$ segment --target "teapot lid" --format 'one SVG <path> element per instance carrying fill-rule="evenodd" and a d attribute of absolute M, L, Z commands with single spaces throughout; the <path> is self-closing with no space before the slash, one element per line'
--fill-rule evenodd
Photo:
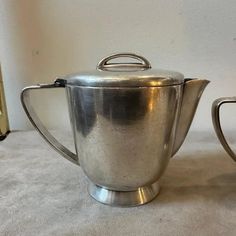
<path fill-rule="evenodd" d="M 184 77 L 181 73 L 173 71 L 161 70 L 152 69 L 151 65 L 147 59 L 141 56 L 135 54 L 129 53 L 120 53 L 111 55 L 103 59 L 99 62 L 97 66 L 97 70 L 93 71 L 75 74 L 71 74 L 64 77 L 67 81 L 67 85 L 81 86 L 98 87 L 156 87 L 169 86 L 181 84 L 184 82 Z M 110 63 L 108 61 L 119 58 L 125 58 L 134 59 L 139 62 L 116 62 Z"/>

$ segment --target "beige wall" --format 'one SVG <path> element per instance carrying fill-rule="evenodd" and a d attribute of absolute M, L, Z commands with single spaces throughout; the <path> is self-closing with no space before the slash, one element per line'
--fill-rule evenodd
<path fill-rule="evenodd" d="M 151 61 L 153 67 L 176 70 L 184 73 L 186 77 L 199 77 L 208 79 L 212 81 L 202 98 L 192 129 L 212 129 L 210 114 L 211 103 L 216 97 L 236 95 L 236 1 L 232 0 L 223 1 L 217 0 L 129 0 L 125 1 L 109 0 L 8 0 L 0 0 L 0 58 L 4 79 L 11 129 L 25 129 L 30 127 L 22 110 L 19 100 L 19 93 L 24 86 L 37 83 L 45 83 L 52 82 L 56 76 L 83 70 L 94 69 L 98 61 L 103 57 L 111 53 L 128 51 L 143 55 Z M 36 96 L 35 105 L 45 123 L 52 128 L 68 125 L 67 109 L 63 91 L 48 92 Z M 225 109 L 225 114 L 229 117 L 232 113 L 232 109 Z M 234 120 L 229 120 L 226 125 L 231 126 Z"/>

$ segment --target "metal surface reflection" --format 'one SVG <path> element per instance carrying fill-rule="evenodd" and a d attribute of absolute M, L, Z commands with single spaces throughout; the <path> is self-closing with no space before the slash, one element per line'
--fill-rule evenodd
<path fill-rule="evenodd" d="M 134 190 L 141 186 L 145 186 L 154 182 L 159 178 L 167 165 L 171 154 L 174 140 L 176 123 L 180 107 L 182 85 L 162 88 L 157 87 L 153 88 L 100 88 L 72 86 L 67 86 L 67 93 L 71 99 L 69 106 L 72 107 L 70 115 L 74 123 L 77 150 L 79 150 L 79 162 L 86 174 L 95 184 L 108 187 L 110 189 L 123 191 Z M 149 109 L 151 103 L 153 108 Z"/>
<path fill-rule="evenodd" d="M 236 160 L 236 155 L 232 148 L 227 141 L 222 128 L 221 126 L 220 117 L 220 107 L 225 104 L 230 103 L 236 103 L 236 97 L 223 97 L 215 100 L 212 105 L 212 119 L 215 131 L 219 140 L 226 151 L 235 162 Z"/>
<path fill-rule="evenodd" d="M 81 166 L 84 172 L 90 180 L 89 193 L 97 200 L 106 204 L 122 206 L 140 205 L 149 202 L 159 193 L 159 180 L 166 168 L 170 159 L 179 149 L 185 138 L 196 110 L 201 95 L 209 80 L 184 79 L 183 75 L 177 72 L 151 69 L 150 63 L 143 57 L 133 54 L 123 53 L 112 55 L 102 60 L 98 65 L 98 71 L 66 76 L 62 79 L 58 79 L 52 84 L 31 86 L 24 89 L 21 95 L 22 104 L 29 119 L 45 140 L 56 150 L 67 159 L 76 164 Z M 65 87 L 67 95 L 70 117 L 76 148 L 76 154 L 73 153 L 55 139 L 48 131 L 41 122 L 31 106 L 29 92 L 36 89 L 56 88 Z M 121 57 L 126 57 L 139 60 L 138 62 L 124 63 L 116 63 L 109 61 Z"/>

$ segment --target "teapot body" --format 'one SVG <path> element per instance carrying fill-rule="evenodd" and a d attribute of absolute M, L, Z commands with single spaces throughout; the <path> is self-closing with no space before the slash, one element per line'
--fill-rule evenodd
<path fill-rule="evenodd" d="M 159 179 L 166 167 L 171 156 L 175 135 L 176 125 L 178 120 L 182 97 L 183 84 L 174 86 L 156 87 L 136 87 L 132 88 L 106 87 L 98 87 L 66 86 L 72 128 L 74 133 L 76 148 L 80 165 L 89 179 L 96 185 L 117 191 L 131 191 L 136 190 L 140 187 L 152 184 Z"/>
<path fill-rule="evenodd" d="M 149 61 L 144 57 L 130 53 L 112 54 L 98 62 L 97 70 L 72 74 L 56 79 L 53 84 L 40 84 L 24 88 L 21 94 L 21 102 L 28 117 L 32 124 L 49 144 L 64 157 L 75 164 L 79 164 L 90 181 L 89 190 L 90 195 L 98 201 L 106 204 L 120 206 L 133 206 L 145 204 L 155 198 L 159 191 L 159 180 L 166 168 L 170 158 L 178 151 L 184 140 L 190 126 L 200 98 L 203 91 L 209 81 L 196 79 L 184 79 L 183 74 L 173 71 L 152 69 Z M 72 152 L 57 140 L 47 129 L 40 120 L 30 101 L 30 91 L 41 89 L 54 89 L 56 88 L 65 88 L 67 96 L 70 118 L 75 141 L 76 153 Z M 117 59 L 133 59 L 123 62 Z"/>

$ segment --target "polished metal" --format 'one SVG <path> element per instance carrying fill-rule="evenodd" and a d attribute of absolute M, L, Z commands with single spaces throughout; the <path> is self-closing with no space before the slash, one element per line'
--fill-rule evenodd
<path fill-rule="evenodd" d="M 184 83 L 184 77 L 181 73 L 173 71 L 152 69 L 149 61 L 143 57 L 135 54 L 127 53 L 123 53 L 121 54 L 114 54 L 103 59 L 99 62 L 97 66 L 97 70 L 85 72 L 81 72 L 76 74 L 71 74 L 64 77 L 67 82 L 67 85 L 81 86 L 100 87 L 160 87 L 174 85 L 179 85 Z M 111 61 L 114 59 L 122 59 L 123 57 L 130 59 L 135 59 L 139 61 L 139 63 L 132 62 L 120 63 L 116 63 Z"/>
<path fill-rule="evenodd" d="M 94 183 L 90 182 L 88 190 L 91 196 L 96 200 L 104 204 L 110 205 L 114 206 L 127 207 L 142 205 L 149 202 L 155 198 L 159 193 L 160 189 L 160 186 L 158 182 L 153 183 L 149 186 L 141 187 L 133 191 L 119 191 L 109 190 L 103 187 L 94 184 Z"/>
<path fill-rule="evenodd" d="M 193 117 L 199 99 L 208 81 L 202 80 L 187 80 L 179 84 L 174 83 L 169 86 L 155 86 L 130 86 L 120 83 L 124 86 L 112 86 L 108 87 L 106 82 L 103 83 L 107 86 L 83 86 L 72 83 L 64 78 L 57 80 L 54 84 L 33 86 L 24 89 L 22 93 L 22 103 L 30 120 L 36 128 L 52 146 L 64 156 L 75 164 L 79 163 L 84 172 L 91 182 L 88 192 L 97 200 L 108 205 L 127 206 L 140 205 L 150 201 L 158 194 L 159 190 L 158 182 L 165 170 L 171 157 L 176 150 L 173 149 L 174 143 L 177 150 L 182 143 Z M 71 122 L 77 153 L 73 154 L 67 149 L 55 140 L 38 119 L 30 104 L 28 93 L 31 89 L 50 88 L 65 87 L 66 91 Z M 110 58 L 100 64 L 100 69 L 107 65 Z M 122 73 L 121 71 L 117 80 L 121 80 Z M 147 76 L 143 81 L 144 85 L 149 78 Z M 124 76 L 127 80 L 127 71 Z M 170 81 L 183 81 L 176 79 Z M 157 74 L 157 80 L 161 81 Z M 88 75 L 87 80 L 91 79 Z"/>
<path fill-rule="evenodd" d="M 175 134 L 175 129 L 180 107 L 183 85 L 176 86 L 159 87 L 127 88 L 97 88 L 74 86 L 66 86 L 70 110 L 70 115 L 75 133 L 75 137 L 76 147 L 79 153 L 79 161 L 82 168 L 85 173 L 93 183 L 100 186 L 104 186 L 109 189 L 120 191 L 133 191 L 142 186 L 150 185 L 158 180 L 167 166 L 172 151 Z"/>
<path fill-rule="evenodd" d="M 227 142 L 221 126 L 220 119 L 220 108 L 223 104 L 228 103 L 236 103 L 236 97 L 223 97 L 215 100 L 212 105 L 212 119 L 215 131 L 219 140 L 227 153 L 228 153 L 233 160 L 236 161 L 236 155 Z"/>
<path fill-rule="evenodd" d="M 77 154 L 73 153 L 64 146 L 57 141 L 45 127 L 42 123 L 31 105 L 30 98 L 30 92 L 31 90 L 44 89 L 55 88 L 64 87 L 64 84 L 60 81 L 62 80 L 58 79 L 52 84 L 45 84 L 30 86 L 23 89 L 21 95 L 21 99 L 22 105 L 25 111 L 25 112 L 29 119 L 32 124 L 45 140 L 57 151 L 68 160 L 74 163 L 75 164 L 79 164 L 78 161 Z"/>
<path fill-rule="evenodd" d="M 203 92 L 205 88 L 209 82 L 208 80 L 198 79 L 185 79 L 183 96 L 181 107 L 181 109 L 179 119 L 177 125 L 175 140 L 173 149 L 172 153 L 172 157 L 178 151 L 184 141 L 189 129 L 196 111 L 199 101 Z"/>
<path fill-rule="evenodd" d="M 7 110 L 5 97 L 3 83 L 1 72 L 1 66 L 0 69 L 0 141 L 4 140 L 9 132 L 10 132 L 9 125 Z"/>
<path fill-rule="evenodd" d="M 151 65 L 149 61 L 145 58 L 139 55 L 138 55 L 131 53 L 117 53 L 119 54 L 114 54 L 104 58 L 98 63 L 97 68 L 99 70 L 103 70 L 101 71 L 109 70 L 111 67 L 114 71 L 114 68 L 136 68 L 143 70 L 150 69 L 151 67 Z M 135 59 L 139 61 L 139 63 L 133 63 L 135 62 L 127 63 L 107 63 L 111 60 L 119 58 L 125 58 L 123 57 L 131 58 Z"/>

